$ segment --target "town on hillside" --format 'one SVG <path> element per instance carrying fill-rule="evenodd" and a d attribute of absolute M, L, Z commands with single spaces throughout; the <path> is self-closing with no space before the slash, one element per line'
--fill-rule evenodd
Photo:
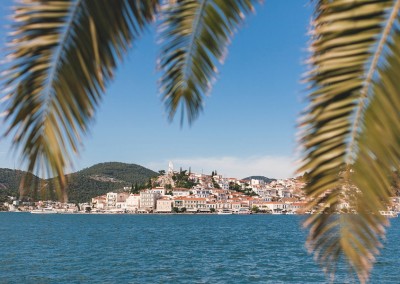
<path fill-rule="evenodd" d="M 304 178 L 292 178 L 276 180 L 263 179 L 259 177 L 241 179 L 224 177 L 213 170 L 210 175 L 197 173 L 185 170 L 174 171 L 171 161 L 167 171 L 159 171 L 160 175 L 152 180 L 145 186 L 132 185 L 132 187 L 125 187 L 117 192 L 109 192 L 104 195 L 94 197 L 86 203 L 76 204 L 51 201 L 27 202 L 19 203 L 17 199 L 3 205 L 10 211 L 28 211 L 32 213 L 75 213 L 79 212 L 90 213 L 126 213 L 137 214 L 160 213 L 186 213 L 247 214 L 256 213 L 279 214 L 299 214 L 314 213 L 307 206 L 307 201 L 303 193 L 305 183 Z M 398 212 L 400 208 L 400 197 L 392 197 L 392 204 L 388 205 L 388 212 Z M 337 209 L 338 213 L 351 213 L 352 209 L 344 199 Z"/>

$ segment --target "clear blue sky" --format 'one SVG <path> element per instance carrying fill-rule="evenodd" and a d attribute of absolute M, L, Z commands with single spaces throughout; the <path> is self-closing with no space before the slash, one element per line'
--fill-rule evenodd
<path fill-rule="evenodd" d="M 312 8 L 307 0 L 270 0 L 258 7 L 256 14 L 248 17 L 246 23 L 235 36 L 225 64 L 219 68 L 220 73 L 210 97 L 206 99 L 205 110 L 192 126 L 180 127 L 179 117 L 172 123 L 168 123 L 165 111 L 158 93 L 156 62 L 158 50 L 154 28 L 150 29 L 146 34 L 134 47 L 116 73 L 116 80 L 109 86 L 105 98 L 98 111 L 90 135 L 85 138 L 83 148 L 75 163 L 75 171 L 100 162 L 114 161 L 139 164 L 155 170 L 167 168 L 169 160 L 173 161 L 175 168 L 192 166 L 192 171 L 210 172 L 215 169 L 223 175 L 241 178 L 250 175 L 262 175 L 281 178 L 293 176 L 296 147 L 296 122 L 303 105 L 305 86 L 300 83 L 302 75 L 306 68 L 303 63 L 307 57 L 308 30 Z M 18 166 L 17 157 L 9 153 L 10 143 L 8 139 L 0 141 L 0 167 L 11 167 Z M 10 0 L 2 0 L 0 4 L 1 27 L 8 23 L 5 17 L 9 14 Z M 0 40 L 3 47 L 7 28 L 1 28 L 0 33 Z M 1 123 L 2 133 L 6 126 Z"/>

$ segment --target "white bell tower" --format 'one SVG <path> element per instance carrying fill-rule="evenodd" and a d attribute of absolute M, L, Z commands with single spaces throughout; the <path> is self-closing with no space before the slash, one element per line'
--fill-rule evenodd
<path fill-rule="evenodd" d="M 171 174 L 172 176 L 173 172 L 173 165 L 172 161 L 169 161 L 168 170 L 168 174 Z"/>

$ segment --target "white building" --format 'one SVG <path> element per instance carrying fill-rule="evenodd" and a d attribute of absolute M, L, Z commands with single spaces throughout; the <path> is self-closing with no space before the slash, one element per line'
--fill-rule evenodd
<path fill-rule="evenodd" d="M 160 195 L 161 196 L 167 195 L 166 194 L 166 189 L 163 187 L 155 187 L 157 188 L 152 188 L 151 190 L 152 192 Z"/>
<path fill-rule="evenodd" d="M 263 185 L 265 184 L 264 181 L 256 179 L 251 179 L 250 184 L 252 187 L 255 186 L 259 185 Z"/>
<path fill-rule="evenodd" d="M 157 200 L 156 211 L 162 213 L 168 213 L 172 212 L 173 200 L 167 197 L 163 197 L 163 198 Z"/>
<path fill-rule="evenodd" d="M 109 208 L 116 208 L 117 198 L 118 194 L 113 192 L 109 192 L 108 194 L 107 192 L 106 199 L 106 207 Z"/>
<path fill-rule="evenodd" d="M 182 197 L 185 196 L 189 196 L 190 194 L 191 189 L 190 191 L 190 189 L 182 188 L 176 188 L 172 190 L 173 197 L 174 196 Z"/>
<path fill-rule="evenodd" d="M 206 204 L 207 202 L 206 198 L 199 198 L 181 197 L 177 197 L 174 199 L 174 203 L 173 206 L 179 208 L 179 209 L 184 208 L 186 208 L 188 212 L 189 211 L 195 212 L 199 210 L 207 208 Z"/>
<path fill-rule="evenodd" d="M 198 187 L 200 186 L 196 187 L 195 187 L 191 190 L 193 194 L 195 197 L 204 198 L 208 198 L 211 194 L 211 193 L 210 189 L 206 189 L 202 187 Z"/>
<path fill-rule="evenodd" d="M 123 193 L 118 193 L 117 196 L 116 204 L 116 208 L 122 209 L 126 209 L 126 201 L 130 194 L 126 192 L 121 192 Z"/>
<path fill-rule="evenodd" d="M 142 210 L 151 211 L 156 209 L 156 202 L 158 198 L 159 200 L 160 195 L 157 193 L 155 193 L 150 190 L 145 190 L 147 191 L 141 191 L 140 194 L 140 209 Z"/>
<path fill-rule="evenodd" d="M 126 200 L 126 209 L 130 211 L 135 211 L 139 209 L 140 207 L 140 194 L 130 194 L 128 198 Z"/>

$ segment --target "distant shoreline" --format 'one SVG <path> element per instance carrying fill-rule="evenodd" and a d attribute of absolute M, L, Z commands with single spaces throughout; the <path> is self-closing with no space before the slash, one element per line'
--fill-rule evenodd
<path fill-rule="evenodd" d="M 308 214 L 280 214 L 262 213 L 240 214 L 235 213 L 229 214 L 207 213 L 114 213 L 106 212 L 102 213 L 96 212 L 92 212 L 88 213 L 84 212 L 78 212 L 74 213 L 66 212 L 59 212 L 51 214 L 41 213 L 43 214 L 33 214 L 29 211 L 0 211 L 0 213 L 29 213 L 33 215 L 226 215 L 238 215 L 242 216 L 249 215 L 272 215 L 270 216 L 277 215 L 291 215 L 291 216 L 295 215 L 299 216 L 306 215 Z"/>

